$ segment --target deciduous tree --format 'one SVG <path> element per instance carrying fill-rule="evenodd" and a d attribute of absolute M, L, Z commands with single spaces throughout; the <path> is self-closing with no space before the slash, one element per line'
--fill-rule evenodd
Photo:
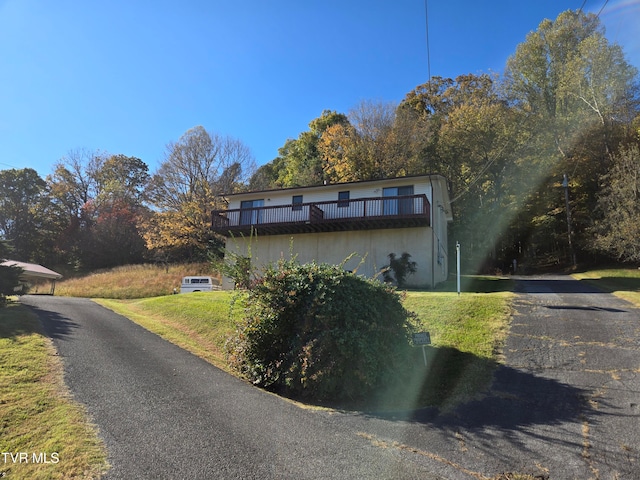
<path fill-rule="evenodd" d="M 640 149 L 637 143 L 621 149 L 619 153 L 613 157 L 613 165 L 609 172 L 603 176 L 603 187 L 598 196 L 597 210 L 599 217 L 591 231 L 595 235 L 592 247 L 597 250 L 622 261 L 635 262 L 640 261 Z"/>
<path fill-rule="evenodd" d="M 152 178 L 148 192 L 155 211 L 144 224 L 144 236 L 148 248 L 165 257 L 170 254 L 194 258 L 206 258 L 206 252 L 212 242 L 217 241 L 210 229 L 211 223 L 211 210 L 225 206 L 221 194 L 232 193 L 245 185 L 255 170 L 254 160 L 249 148 L 239 140 L 230 137 L 208 132 L 200 125 L 189 130 L 175 143 L 170 143 L 167 147 L 165 158 Z"/>
<path fill-rule="evenodd" d="M 48 197 L 47 184 L 32 168 L 14 169 L 0 171 L 0 238 L 10 241 L 14 249 L 15 260 L 30 261 L 42 260 L 46 252 L 50 224 L 47 216 L 48 208 Z"/>
<path fill-rule="evenodd" d="M 48 179 L 57 219 L 62 226 L 58 242 L 59 249 L 64 252 L 63 256 L 66 263 L 73 263 L 86 268 L 100 268 L 142 261 L 146 248 L 137 226 L 147 214 L 146 202 L 146 189 L 149 178 L 147 165 L 141 159 L 120 154 L 114 155 L 83 150 L 72 151 L 57 164 L 53 174 Z"/>
<path fill-rule="evenodd" d="M 616 150 L 621 135 L 637 112 L 637 70 L 627 63 L 619 46 L 608 42 L 598 16 L 578 11 L 567 11 L 560 14 L 555 21 L 545 20 L 517 48 L 515 53 L 507 62 L 504 85 L 510 102 L 521 110 L 525 120 L 521 127 L 531 134 L 525 157 L 529 182 L 528 192 L 538 198 L 530 204 L 529 217 L 542 242 L 546 239 L 555 242 L 567 225 L 557 220 L 564 215 L 564 200 L 558 184 L 564 173 L 571 177 L 572 205 L 575 232 L 580 236 L 592 222 L 597 190 L 597 179 L 607 171 L 611 152 Z M 551 243 L 538 243 L 534 248 L 549 252 L 557 248 Z M 586 237 L 576 243 L 584 245 L 589 243 Z"/>
<path fill-rule="evenodd" d="M 320 116 L 309 123 L 309 130 L 300 133 L 297 139 L 288 139 L 279 150 L 279 156 L 273 161 L 274 167 L 278 167 L 277 175 L 277 182 L 279 187 L 290 187 L 316 185 L 322 184 L 325 179 L 323 168 L 323 159 L 318 147 L 320 139 L 325 131 L 333 125 L 344 124 L 348 123 L 347 117 L 343 114 L 325 109 Z"/>

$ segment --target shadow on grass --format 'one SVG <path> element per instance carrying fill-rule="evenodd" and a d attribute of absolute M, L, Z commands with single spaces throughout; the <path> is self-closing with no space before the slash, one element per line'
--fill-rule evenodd
<path fill-rule="evenodd" d="M 0 310 L 0 338 L 9 338 L 14 339 L 19 336 L 36 333 L 40 335 L 46 335 L 52 338 L 61 338 L 70 334 L 73 329 L 77 327 L 76 324 L 54 312 L 42 309 L 34 305 L 30 305 L 26 297 L 22 297 L 20 303 L 12 303 Z"/>
<path fill-rule="evenodd" d="M 604 292 L 609 293 L 617 291 L 621 291 L 640 292 L 640 278 L 632 277 L 603 277 L 596 279 L 581 279 L 580 282 L 590 285 Z"/>
<path fill-rule="evenodd" d="M 42 334 L 42 328 L 39 322 L 33 316 L 29 315 L 28 310 L 16 303 L 11 302 L 6 306 L 0 309 L 0 338 L 14 339 L 22 335 L 29 335 L 35 333 Z"/>
<path fill-rule="evenodd" d="M 460 285 L 461 292 L 474 293 L 484 293 L 507 292 L 513 291 L 515 283 L 510 277 L 498 276 L 484 276 L 462 275 Z M 454 277 L 436 286 L 434 291 L 443 292 L 457 292 L 457 281 Z"/>
<path fill-rule="evenodd" d="M 418 347 L 413 351 L 413 365 L 394 384 L 359 402 L 326 404 L 321 405 L 371 417 L 394 421 L 401 421 L 428 424 L 441 427 L 462 426 L 472 429 L 490 426 L 505 429 L 516 429 L 535 424 L 553 424 L 577 420 L 586 413 L 594 414 L 585 400 L 587 392 L 551 379 L 541 377 L 451 348 L 426 347 L 427 363 L 425 367 L 422 349 Z"/>
<path fill-rule="evenodd" d="M 53 339 L 59 339 L 68 336 L 78 325 L 67 318 L 57 313 L 38 306 L 38 302 L 31 301 L 30 296 L 28 295 L 21 298 L 20 303 L 25 306 L 20 308 L 27 308 L 38 318 L 40 322 L 36 322 L 38 326 L 37 333 L 44 334 Z"/>

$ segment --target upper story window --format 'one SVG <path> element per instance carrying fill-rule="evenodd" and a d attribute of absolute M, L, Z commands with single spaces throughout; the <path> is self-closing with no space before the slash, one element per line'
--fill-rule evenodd
<path fill-rule="evenodd" d="M 262 215 L 262 208 L 259 208 L 264 206 L 264 199 L 257 200 L 241 201 L 240 212 L 240 225 L 253 225 L 261 223 Z"/>
<path fill-rule="evenodd" d="M 384 199 L 383 212 L 386 215 L 405 215 L 414 213 L 414 206 L 412 198 L 403 198 L 399 199 Z M 383 189 L 383 197 L 396 197 L 409 196 L 414 194 L 414 188 L 412 184 L 408 186 L 394 187 L 388 187 Z"/>
<path fill-rule="evenodd" d="M 293 211 L 297 211 L 302 210 L 303 196 L 301 195 L 294 195 L 292 198 L 292 209 Z"/>
<path fill-rule="evenodd" d="M 349 206 L 350 192 L 348 191 L 342 191 L 338 193 L 338 205 L 337 203 L 338 208 L 342 208 L 347 207 Z"/>

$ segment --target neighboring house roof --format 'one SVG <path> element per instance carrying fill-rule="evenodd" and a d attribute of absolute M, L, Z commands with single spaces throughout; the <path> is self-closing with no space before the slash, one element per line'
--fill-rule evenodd
<path fill-rule="evenodd" d="M 5 267 L 9 267 L 14 266 L 23 269 L 23 276 L 28 277 L 36 278 L 53 279 L 58 279 L 62 278 L 62 275 L 43 266 L 36 264 L 22 262 L 10 260 L 4 260 L 0 265 Z"/>

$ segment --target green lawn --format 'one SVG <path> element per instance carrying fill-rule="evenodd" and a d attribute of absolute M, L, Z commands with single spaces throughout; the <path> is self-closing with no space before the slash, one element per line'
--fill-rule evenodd
<path fill-rule="evenodd" d="M 587 282 L 607 292 L 610 292 L 640 307 L 640 269 L 604 269 L 602 270 L 592 270 L 573 274 L 573 277 L 579 280 Z"/>
<path fill-rule="evenodd" d="M 47 479 L 66 478 L 98 478 L 107 468 L 105 449 L 81 406 L 72 401 L 63 383 L 62 367 L 51 343 L 41 332 L 39 323 L 29 310 L 16 304 L 0 310 L 0 446 L 3 452 L 25 452 L 38 455 L 45 453 L 58 463 L 0 464 L 0 472 L 11 478 Z M 425 348 L 428 363 L 425 367 L 422 347 L 413 347 L 414 355 L 412 365 L 407 365 L 410 381 L 390 386 L 365 405 L 351 405 L 345 407 L 368 409 L 401 409 L 422 407 L 431 405 L 446 409 L 477 394 L 489 384 L 493 370 L 500 359 L 500 349 L 508 328 L 511 301 L 510 284 L 503 279 L 478 278 L 472 281 L 475 293 L 457 293 L 449 291 L 425 292 L 407 292 L 404 302 L 406 307 L 419 315 L 418 329 L 430 332 L 433 344 Z M 101 299 L 97 301 L 228 372 L 223 346 L 243 314 L 242 297 L 235 293 L 218 291 L 134 299 Z"/>
<path fill-rule="evenodd" d="M 406 367 L 415 370 L 411 385 L 395 385 L 362 408 L 413 408 L 431 405 L 446 407 L 468 398 L 489 385 L 493 370 L 500 359 L 500 350 L 508 328 L 512 295 L 502 290 L 508 286 L 502 282 L 496 293 L 463 293 L 459 296 L 451 292 L 407 292 L 404 305 L 419 316 L 419 329 L 430 332 L 433 345 L 425 349 L 429 359 L 425 368 L 422 348 L 415 348 L 414 363 Z M 99 303 L 131 319 L 145 328 L 188 350 L 222 369 L 228 370 L 224 355 L 224 343 L 235 327 L 235 323 L 242 318 L 243 309 L 238 294 L 220 291 L 177 295 L 135 300 L 97 299 Z M 493 286 L 485 285 L 481 290 L 496 290 Z M 494 282 L 493 278 L 476 282 Z"/>
<path fill-rule="evenodd" d="M 406 308 L 417 313 L 420 319 L 420 330 L 429 331 L 433 346 L 426 349 L 428 363 L 425 368 L 421 348 L 416 348 L 414 367 L 422 386 L 415 406 L 432 405 L 447 409 L 469 399 L 489 386 L 494 369 L 501 360 L 502 348 L 509 326 L 513 294 L 506 292 L 482 293 L 463 293 L 459 295 L 449 292 L 408 292 L 405 302 Z"/>
<path fill-rule="evenodd" d="M 27 452 L 31 455 L 47 454 L 50 463 L 0 463 L 0 473 L 9 478 L 48 479 L 97 478 L 107 469 L 105 450 L 82 407 L 72 401 L 63 383 L 62 366 L 50 341 L 42 334 L 40 324 L 30 311 L 15 303 L 0 311 L 0 448 L 2 452 Z M 396 409 L 436 406 L 447 409 L 476 395 L 489 385 L 493 371 L 501 359 L 501 350 L 508 331 L 513 297 L 511 279 L 495 277 L 463 277 L 461 295 L 457 295 L 455 282 L 448 282 L 435 291 L 410 291 L 405 294 L 404 306 L 418 315 L 417 330 L 430 332 L 432 344 L 424 349 L 428 359 L 425 367 L 422 347 L 415 347 L 409 382 L 390 386 L 364 407 Z M 243 315 L 242 299 L 235 292 L 215 292 L 157 296 L 135 299 L 97 299 L 100 303 L 227 371 L 224 351 L 225 342 Z M 640 269 L 616 269 L 581 272 L 573 276 L 640 305 Z M 148 285 L 149 269 L 123 272 L 137 278 L 123 295 L 112 289 L 108 294 L 117 297 L 155 295 L 168 291 L 182 272 L 172 272 L 157 283 L 150 293 L 136 285 Z M 94 296 L 102 284 L 114 283 L 108 274 L 67 284 L 81 290 L 82 296 Z"/>

